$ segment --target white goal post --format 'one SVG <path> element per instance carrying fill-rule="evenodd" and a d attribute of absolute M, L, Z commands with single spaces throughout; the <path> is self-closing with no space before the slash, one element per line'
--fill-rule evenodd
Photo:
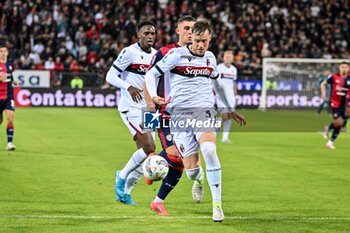
<path fill-rule="evenodd" d="M 259 109 L 263 111 L 270 108 L 277 109 L 288 109 L 292 108 L 305 109 L 315 108 L 321 103 L 319 85 L 318 81 L 320 78 L 328 73 L 338 72 L 338 64 L 342 62 L 350 62 L 350 59 L 321 59 L 287 58 L 263 58 L 262 83 L 262 87 L 259 105 Z"/>

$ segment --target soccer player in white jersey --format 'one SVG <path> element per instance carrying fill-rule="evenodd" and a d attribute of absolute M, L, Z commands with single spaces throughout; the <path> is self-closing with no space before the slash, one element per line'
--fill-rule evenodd
<path fill-rule="evenodd" d="M 159 106 L 155 106 L 148 93 L 146 86 L 144 89 L 146 102 L 149 110 L 154 111 L 158 110 L 161 114 L 163 124 L 157 130 L 161 145 L 164 150 L 157 154 L 166 159 L 169 165 L 169 171 L 166 177 L 162 180 L 162 184 L 156 196 L 150 204 L 150 208 L 159 215 L 165 216 L 170 215 L 165 208 L 164 202 L 168 195 L 175 187 L 181 178 L 183 171 L 183 164 L 179 154 L 173 143 L 171 132 L 169 127 L 164 127 L 164 125 L 169 125 L 170 119 L 170 115 L 167 111 L 166 105 Z M 176 31 L 179 37 L 178 43 L 173 43 L 160 48 L 157 53 L 152 63 L 155 64 L 159 61 L 173 48 L 181 47 L 191 43 L 192 27 L 196 20 L 192 16 L 184 15 L 178 19 Z M 158 77 L 157 94 L 166 99 L 170 92 L 170 80 L 169 78 L 170 72 Z M 199 176 L 197 181 L 196 179 L 192 187 L 192 194 L 193 200 L 197 203 L 201 203 L 204 193 L 204 176 Z M 149 184 L 152 182 L 145 181 Z"/>
<path fill-rule="evenodd" d="M 106 80 L 112 85 L 121 89 L 121 97 L 118 108 L 120 114 L 123 121 L 132 135 L 138 149 L 132 156 L 124 168 L 116 173 L 116 183 L 115 188 L 117 201 L 127 204 L 135 204 L 130 195 L 131 190 L 142 175 L 142 170 L 141 165 L 148 155 L 154 153 L 155 149 L 154 137 L 154 132 L 146 131 L 142 129 L 142 109 L 146 108 L 145 98 L 143 92 L 144 77 L 151 64 L 151 60 L 157 51 L 152 47 L 155 41 L 156 31 L 154 22 L 149 21 L 142 21 L 137 26 L 137 30 L 138 42 L 127 47 L 122 50 L 107 73 Z"/>
<path fill-rule="evenodd" d="M 195 23 L 192 28 L 192 44 L 185 47 L 171 49 L 166 56 L 147 72 L 145 79 L 148 91 L 153 101 L 158 104 L 161 105 L 170 103 L 171 113 L 171 129 L 174 136 L 174 143 L 182 158 L 185 170 L 188 177 L 192 180 L 196 180 L 202 171 L 198 165 L 199 156 L 198 149 L 200 146 L 206 165 L 206 177 L 211 190 L 213 206 L 213 220 L 219 222 L 224 221 L 224 215 L 221 202 L 221 167 L 216 150 L 216 137 L 215 128 L 209 128 L 202 127 L 197 124 L 194 126 L 176 127 L 175 124 L 180 126 L 180 121 L 184 122 L 186 119 L 194 120 L 199 119 L 198 123 L 212 122 L 215 117 L 213 98 L 212 86 L 210 78 L 215 78 L 214 85 L 217 86 L 217 91 L 225 105 L 229 108 L 227 93 L 223 94 L 224 90 L 222 81 L 219 77 L 217 70 L 215 57 L 208 49 L 211 38 L 211 27 L 209 22 L 205 20 L 200 20 Z M 170 97 L 166 99 L 158 96 L 155 85 L 157 77 L 169 71 L 171 72 L 170 80 L 171 84 L 171 90 Z M 240 124 L 246 124 L 245 118 L 236 112 L 230 112 L 230 116 Z"/>
<path fill-rule="evenodd" d="M 234 110 L 236 105 L 237 87 L 236 88 L 237 72 L 237 68 L 232 65 L 233 60 L 234 56 L 233 57 L 233 52 L 228 50 L 224 52 L 224 62 L 218 65 L 217 68 L 221 78 L 224 84 L 224 87 L 229 95 L 233 96 L 232 100 L 234 101 L 229 102 L 230 106 L 230 108 Z M 223 124 L 223 132 L 221 141 L 224 143 L 230 143 L 229 137 L 229 133 L 231 128 L 232 121 L 230 120 L 226 111 L 225 110 L 222 114 Z"/>

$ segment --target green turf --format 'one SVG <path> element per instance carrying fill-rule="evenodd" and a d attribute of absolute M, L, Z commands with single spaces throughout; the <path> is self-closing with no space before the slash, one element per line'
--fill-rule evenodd
<path fill-rule="evenodd" d="M 248 117 L 249 125 L 245 133 L 232 133 L 230 137 L 233 143 L 229 145 L 218 143 L 218 151 L 223 169 L 223 206 L 226 218 L 223 223 L 213 223 L 211 219 L 211 202 L 209 189 L 206 185 L 204 203 L 194 204 L 191 197 L 191 183 L 185 175 L 177 187 L 166 201 L 168 211 L 172 213 L 172 218 L 157 217 L 148 207 L 150 201 L 155 195 L 159 185 L 148 186 L 141 180 L 132 193 L 138 205 L 134 207 L 116 203 L 114 197 L 114 172 L 126 163 L 135 147 L 116 110 L 110 109 L 79 109 L 37 108 L 35 109 L 16 109 L 15 140 L 17 151 L 11 152 L 0 151 L 0 232 L 156 232 L 239 232 L 250 233 L 271 232 L 275 233 L 300 232 L 350 232 L 350 154 L 349 133 L 342 133 L 336 142 L 337 150 L 331 151 L 324 149 L 325 141 L 318 132 L 262 132 L 266 124 L 275 124 L 279 131 L 283 131 L 285 123 L 304 124 L 303 119 L 307 118 L 320 128 L 331 120 L 325 114 L 317 118 L 313 112 L 299 112 L 273 111 L 261 112 L 250 110 L 243 111 Z M 0 145 L 3 149 L 6 144 L 5 128 L 3 124 L 0 128 Z"/>

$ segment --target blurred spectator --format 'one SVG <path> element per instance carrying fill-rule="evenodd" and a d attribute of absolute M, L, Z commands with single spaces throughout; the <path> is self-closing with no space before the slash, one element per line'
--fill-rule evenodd
<path fill-rule="evenodd" d="M 54 70 L 55 66 L 55 62 L 54 64 L 53 59 L 52 57 L 49 57 L 47 61 L 45 62 L 44 66 L 45 70 Z"/>
<path fill-rule="evenodd" d="M 64 66 L 62 62 L 61 63 L 61 59 L 60 57 L 56 57 L 54 66 L 54 70 L 57 71 L 62 71 L 64 68 Z"/>
<path fill-rule="evenodd" d="M 261 51 L 261 57 L 270 57 L 271 55 L 271 51 L 269 49 L 269 45 L 268 43 L 264 43 L 263 46 L 262 50 Z"/>
<path fill-rule="evenodd" d="M 64 65 L 61 61 L 61 59 L 58 55 L 55 59 L 54 68 L 54 75 L 52 79 L 52 85 L 55 86 L 59 86 L 61 84 L 63 76 L 62 72 L 64 69 Z"/>
<path fill-rule="evenodd" d="M 73 76 L 75 77 L 71 80 L 70 85 L 72 89 L 82 89 L 84 85 L 84 81 L 79 77 L 77 76 Z"/>
<path fill-rule="evenodd" d="M 77 60 L 76 59 L 72 59 L 74 60 L 70 63 L 69 70 L 70 72 L 75 73 L 79 73 L 81 71 L 81 67 Z"/>
<path fill-rule="evenodd" d="M 87 34 L 87 39 L 90 43 L 91 40 L 95 40 L 100 38 L 100 33 L 97 31 L 96 26 L 97 25 L 92 25 L 92 27 L 88 30 L 86 36 Z"/>

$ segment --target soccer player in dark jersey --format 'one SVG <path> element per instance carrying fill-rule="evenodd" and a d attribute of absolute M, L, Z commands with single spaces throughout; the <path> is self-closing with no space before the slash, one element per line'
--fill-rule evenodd
<path fill-rule="evenodd" d="M 12 143 L 13 139 L 14 131 L 14 115 L 15 107 L 13 89 L 13 84 L 17 85 L 17 82 L 13 80 L 12 72 L 12 68 L 8 63 L 7 65 L 8 50 L 6 46 L 6 42 L 2 41 L 0 43 L 0 125 L 3 120 L 3 111 L 7 119 L 7 138 L 8 144 L 7 142 L 6 150 L 10 151 L 16 149 L 16 146 Z"/>
<path fill-rule="evenodd" d="M 348 90 L 347 91 L 345 105 L 345 113 L 346 119 L 343 125 L 343 126 L 342 130 L 343 128 L 346 132 L 346 127 L 348 120 L 350 116 L 350 64 L 349 67 L 349 71 L 347 77 L 345 79 L 345 86 Z"/>
<path fill-rule="evenodd" d="M 159 155 L 165 158 L 168 162 L 170 166 L 169 172 L 166 178 L 163 179 L 162 184 L 156 196 L 150 205 L 151 209 L 160 215 L 169 215 L 164 206 L 164 200 L 177 184 L 181 177 L 183 172 L 183 165 L 178 152 L 173 143 L 172 136 L 169 128 L 164 127 L 161 123 L 161 128 L 158 129 L 158 134 L 163 150 Z M 184 46 L 191 42 L 192 27 L 196 20 L 192 16 L 186 15 L 179 18 L 177 24 L 176 33 L 178 34 L 179 38 L 178 42 L 170 44 L 159 49 L 152 62 L 153 65 L 159 61 L 167 54 L 170 49 Z M 149 96 L 147 91 L 145 91 L 145 96 L 148 109 L 151 111 L 159 110 L 163 119 L 167 122 L 165 125 L 169 125 L 170 115 L 166 110 L 166 105 L 160 106 L 155 106 L 153 102 Z M 194 182 L 192 189 L 192 195 L 195 202 L 201 202 L 203 195 L 203 182 L 204 178 L 202 175 L 199 180 Z M 166 98 L 170 91 L 170 85 L 169 80 L 164 75 L 159 78 L 157 89 L 158 95 Z M 145 86 L 143 90 L 147 90 Z"/>
<path fill-rule="evenodd" d="M 340 133 L 342 127 L 347 117 L 345 113 L 346 107 L 346 97 L 348 89 L 350 85 L 350 77 L 348 76 L 349 68 L 349 64 L 343 61 L 339 66 L 339 73 L 335 73 L 329 76 L 326 80 L 322 82 L 321 86 L 322 100 L 326 101 L 326 85 L 329 84 L 331 85 L 330 104 L 331 113 L 333 117 L 333 120 L 324 133 L 324 136 L 327 140 L 329 131 L 333 130 L 332 136 L 327 143 L 326 147 L 330 149 L 335 149 L 334 142 Z"/>

